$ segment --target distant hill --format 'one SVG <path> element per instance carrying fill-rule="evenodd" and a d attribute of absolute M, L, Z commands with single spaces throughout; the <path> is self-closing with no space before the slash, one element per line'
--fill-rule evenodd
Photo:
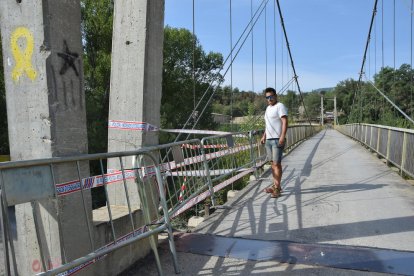
<path fill-rule="evenodd" d="M 327 88 L 321 88 L 310 91 L 313 92 L 319 92 L 324 91 L 328 92 L 333 90 L 336 88 L 334 87 L 331 87 Z"/>

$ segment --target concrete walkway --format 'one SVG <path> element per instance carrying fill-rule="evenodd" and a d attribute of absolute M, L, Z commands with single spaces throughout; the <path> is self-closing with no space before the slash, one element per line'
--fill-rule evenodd
<path fill-rule="evenodd" d="M 300 145 L 283 159 L 284 172 L 283 177 L 283 196 L 274 200 L 262 191 L 272 183 L 270 172 L 265 173 L 259 180 L 249 184 L 238 196 L 228 203 L 229 209 L 218 210 L 196 229 L 195 233 L 268 241 L 289 241 L 306 244 L 360 246 L 408 251 L 414 251 L 414 187 L 404 180 L 395 172 L 374 155 L 365 149 L 360 144 L 333 130 L 325 130 Z M 227 258 L 213 254 L 201 255 L 189 253 L 195 251 L 181 250 L 179 260 L 183 275 L 269 275 L 278 272 L 282 275 L 376 275 L 376 273 L 345 269 L 297 263 L 282 263 L 276 260 L 257 261 L 235 258 Z M 125 275 L 157 275 L 155 265 L 148 266 L 141 263 Z M 170 258 L 163 247 L 161 257 L 164 263 L 164 272 L 168 275 L 174 275 Z M 408 261 L 413 262 L 411 255 Z M 143 262 L 150 261 L 151 257 Z"/>

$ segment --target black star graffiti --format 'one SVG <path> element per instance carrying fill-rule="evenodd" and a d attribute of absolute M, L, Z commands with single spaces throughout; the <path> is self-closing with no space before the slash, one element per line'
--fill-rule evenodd
<path fill-rule="evenodd" d="M 60 71 L 60 75 L 65 74 L 68 69 L 71 68 L 73 69 L 77 77 L 78 76 L 79 76 L 75 63 L 76 60 L 79 56 L 79 54 L 74 52 L 70 52 L 67 44 L 66 40 L 64 40 L 65 52 L 56 54 L 64 60 L 64 63 Z"/>

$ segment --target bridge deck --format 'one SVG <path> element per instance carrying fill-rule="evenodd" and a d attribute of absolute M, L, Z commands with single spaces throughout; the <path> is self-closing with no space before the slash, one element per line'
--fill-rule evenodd
<path fill-rule="evenodd" d="M 284 158 L 283 196 L 274 200 L 262 191 L 271 184 L 271 176 L 269 171 L 256 182 L 252 183 L 228 204 L 231 208 L 217 211 L 200 225 L 194 232 L 198 233 L 269 241 L 305 243 L 326 248 L 326 244 L 370 247 L 400 250 L 414 251 L 414 187 L 407 182 L 375 156 L 364 149 L 360 144 L 333 130 L 324 130 L 301 145 Z M 177 247 L 180 252 L 179 259 L 184 275 L 206 274 L 211 275 L 218 271 L 222 274 L 230 273 L 236 267 L 240 275 L 244 273 L 243 267 L 250 267 L 245 271 L 247 275 L 256 272 L 285 271 L 299 275 L 313 272 L 333 275 L 350 275 L 351 270 L 344 271 L 330 267 L 303 267 L 300 261 L 293 266 L 276 262 L 271 264 L 222 258 L 213 246 L 208 254 L 197 248 L 196 239 L 190 244 L 183 244 L 178 238 Z M 414 275 L 412 266 L 406 270 L 394 270 L 391 266 L 391 270 L 383 269 L 378 272 L 393 272 Z M 404 263 L 413 263 L 413 252 L 405 252 Z M 194 255 L 182 252 L 198 252 L 212 256 Z M 225 256 L 235 256 L 238 254 L 228 254 L 232 249 L 230 245 Z M 172 276 L 173 270 L 166 268 L 165 272 Z M 362 268 L 350 266 L 350 269 L 360 270 Z M 183 264 L 192 259 L 190 266 Z M 195 266 L 197 260 L 204 265 Z M 362 270 L 351 273 L 363 274 Z M 325 265 L 319 260 L 314 263 Z M 221 270 L 217 264 L 222 263 Z M 321 249 L 320 254 L 325 255 Z M 351 249 L 348 254 L 353 254 Z"/>

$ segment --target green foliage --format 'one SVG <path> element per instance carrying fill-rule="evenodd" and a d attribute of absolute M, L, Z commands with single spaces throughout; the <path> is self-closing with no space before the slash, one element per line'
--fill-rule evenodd
<path fill-rule="evenodd" d="M 387 101 L 384 98 L 370 83 L 363 82 L 357 90 L 354 102 L 353 108 L 349 114 L 349 122 L 372 123 L 398 127 L 409 128 L 414 127 L 402 114 Z M 403 64 L 399 69 L 395 69 L 388 67 L 383 68 L 379 73 L 374 76 L 374 84 L 376 88 L 382 92 L 397 106 L 405 113 L 413 119 L 414 113 L 414 70 L 407 64 Z"/>
<path fill-rule="evenodd" d="M 258 114 L 266 108 L 266 102 L 264 99 L 263 95 L 258 94 L 250 91 L 241 91 L 235 87 L 232 92 L 230 86 L 226 86 L 217 90 L 216 96 L 213 103 L 213 112 L 228 115 L 234 117 L 248 116 L 249 112 L 253 115 Z"/>
<path fill-rule="evenodd" d="M 319 116 L 320 116 L 320 110 L 321 96 L 319 92 L 309 92 L 311 93 L 306 93 L 304 96 L 304 101 L 307 113 L 310 118 L 315 118 Z"/>
<path fill-rule="evenodd" d="M 284 103 L 284 104 L 288 110 L 289 116 L 293 118 L 293 116 L 297 117 L 298 113 L 298 110 L 300 101 L 299 97 L 294 91 L 288 90 L 286 94 L 286 95 L 280 97 L 280 101 Z"/>
<path fill-rule="evenodd" d="M 84 43 L 84 54 L 83 58 L 84 62 L 85 93 L 86 97 L 87 119 L 89 150 L 90 153 L 107 152 L 107 126 L 109 106 L 110 77 L 111 63 L 112 31 L 113 6 L 111 0 L 82 0 L 82 40 Z"/>
<path fill-rule="evenodd" d="M 337 99 L 338 120 L 340 124 L 345 124 L 348 118 L 351 113 L 352 106 L 355 92 L 357 91 L 357 86 L 358 82 L 352 79 L 348 79 L 338 83 L 334 90 L 333 90 L 332 94 L 336 95 Z"/>
<path fill-rule="evenodd" d="M 161 105 L 161 126 L 164 128 L 182 128 L 191 115 L 194 108 L 194 102 L 197 103 L 213 81 L 219 81 L 223 78 L 218 71 L 221 67 L 223 62 L 223 58 L 221 54 L 212 52 L 206 54 L 196 38 L 191 32 L 185 29 L 172 28 L 167 26 L 164 31 L 164 51 L 163 84 L 163 91 Z M 198 129 L 213 129 L 215 125 L 211 117 L 212 107 L 208 104 L 197 126 Z M 198 113 L 193 117 L 192 124 L 186 127 L 192 126 L 207 103 L 213 90 L 210 88 L 207 96 L 202 101 L 199 108 L 197 109 Z M 194 61 L 193 60 L 193 48 L 194 42 Z"/>

